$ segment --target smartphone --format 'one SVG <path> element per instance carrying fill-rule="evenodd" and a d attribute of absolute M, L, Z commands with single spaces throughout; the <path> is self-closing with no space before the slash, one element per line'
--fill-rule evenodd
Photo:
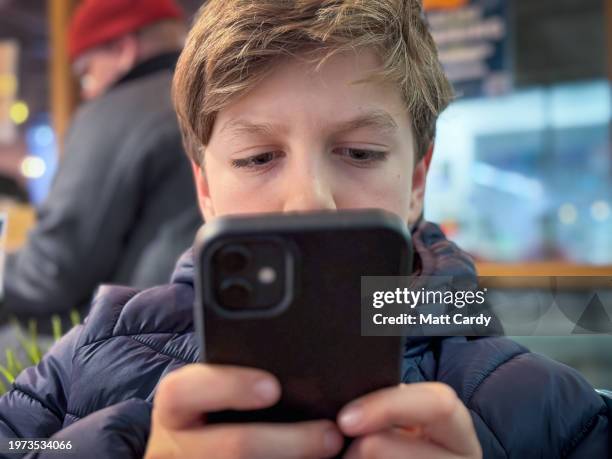
<path fill-rule="evenodd" d="M 196 280 L 195 326 L 199 336 L 202 360 L 209 363 L 239 365 L 267 370 L 278 378 L 282 387 L 282 397 L 276 405 L 268 409 L 242 412 L 229 411 L 207 415 L 207 422 L 287 422 L 317 419 L 335 419 L 338 412 L 345 404 L 367 393 L 399 383 L 403 344 L 401 337 L 361 337 L 361 276 L 401 276 L 410 274 L 412 266 L 412 248 L 408 225 L 393 214 L 377 210 L 351 210 L 221 217 L 203 226 L 196 238 L 195 250 Z"/>

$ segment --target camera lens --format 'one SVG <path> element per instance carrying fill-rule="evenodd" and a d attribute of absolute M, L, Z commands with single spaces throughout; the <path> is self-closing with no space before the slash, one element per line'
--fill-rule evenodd
<path fill-rule="evenodd" d="M 245 269 L 250 259 L 250 252 L 246 247 L 237 245 L 233 245 L 222 248 L 217 254 L 216 259 L 217 265 L 225 272 L 230 274 L 237 273 Z"/>
<path fill-rule="evenodd" d="M 249 302 L 252 291 L 251 285 L 243 279 L 226 279 L 221 286 L 218 295 L 221 306 L 230 309 L 249 309 Z"/>

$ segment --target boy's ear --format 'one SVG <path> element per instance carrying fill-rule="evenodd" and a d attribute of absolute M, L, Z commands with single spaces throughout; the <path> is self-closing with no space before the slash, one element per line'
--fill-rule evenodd
<path fill-rule="evenodd" d="M 213 218 L 215 214 L 210 196 L 209 187 L 205 173 L 202 167 L 192 160 L 191 162 L 192 170 L 194 177 L 196 188 L 197 198 L 200 210 L 203 216 L 205 221 L 209 221 Z"/>
<path fill-rule="evenodd" d="M 418 221 L 423 212 L 423 205 L 427 174 L 429 169 L 432 158 L 434 145 L 431 143 L 424 157 L 416 164 L 413 172 L 412 181 L 411 197 L 409 215 L 409 224 L 411 225 Z"/>

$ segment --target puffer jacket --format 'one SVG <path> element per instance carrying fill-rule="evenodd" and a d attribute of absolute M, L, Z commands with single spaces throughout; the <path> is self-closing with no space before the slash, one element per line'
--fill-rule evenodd
<path fill-rule="evenodd" d="M 51 438 L 71 441 L 78 457 L 123 458 L 142 457 L 149 432 L 151 406 L 158 383 L 168 373 L 186 364 L 198 361 L 199 352 L 192 319 L 194 270 L 192 256 L 188 251 L 179 261 L 170 284 L 142 291 L 120 287 L 102 287 L 97 294 L 89 316 L 57 343 L 38 366 L 27 369 L 18 376 L 11 391 L 0 399 L 0 438 Z M 604 458 L 610 455 L 610 422 L 604 401 L 575 370 L 536 354 L 507 338 L 453 338 L 408 340 L 405 352 L 403 379 L 406 383 L 438 380 L 452 386 L 469 410 L 486 458 Z M 474 267 L 468 256 L 447 240 L 436 225 L 422 222 L 412 237 L 418 257 L 418 272 L 423 275 L 450 275 L 476 279 Z M 45 453 L 30 453 L 30 457 L 44 457 Z"/>

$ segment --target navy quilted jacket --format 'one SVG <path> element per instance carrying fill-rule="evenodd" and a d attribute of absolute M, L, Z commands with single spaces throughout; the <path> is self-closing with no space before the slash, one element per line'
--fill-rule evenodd
<path fill-rule="evenodd" d="M 10 392 L 0 399 L 0 438 L 51 438 L 71 440 L 78 453 L 75 457 L 126 458 L 143 456 L 149 431 L 151 403 L 159 380 L 174 369 L 198 360 L 198 349 L 192 323 L 192 306 L 194 298 L 192 257 L 188 252 L 178 263 L 171 284 L 142 291 L 118 287 L 101 287 L 85 323 L 78 326 L 53 347 L 40 364 L 21 373 Z M 403 378 L 405 382 L 438 380 L 453 387 L 470 411 L 486 458 L 602 458 L 610 456 L 610 423 L 604 402 L 576 371 L 529 351 L 520 345 L 504 338 L 455 338 L 410 341 L 406 347 Z M 422 275 L 459 275 L 475 279 L 474 267 L 469 258 L 445 238 L 435 225 L 423 222 L 413 236 L 420 262 L 418 269 Z"/>

